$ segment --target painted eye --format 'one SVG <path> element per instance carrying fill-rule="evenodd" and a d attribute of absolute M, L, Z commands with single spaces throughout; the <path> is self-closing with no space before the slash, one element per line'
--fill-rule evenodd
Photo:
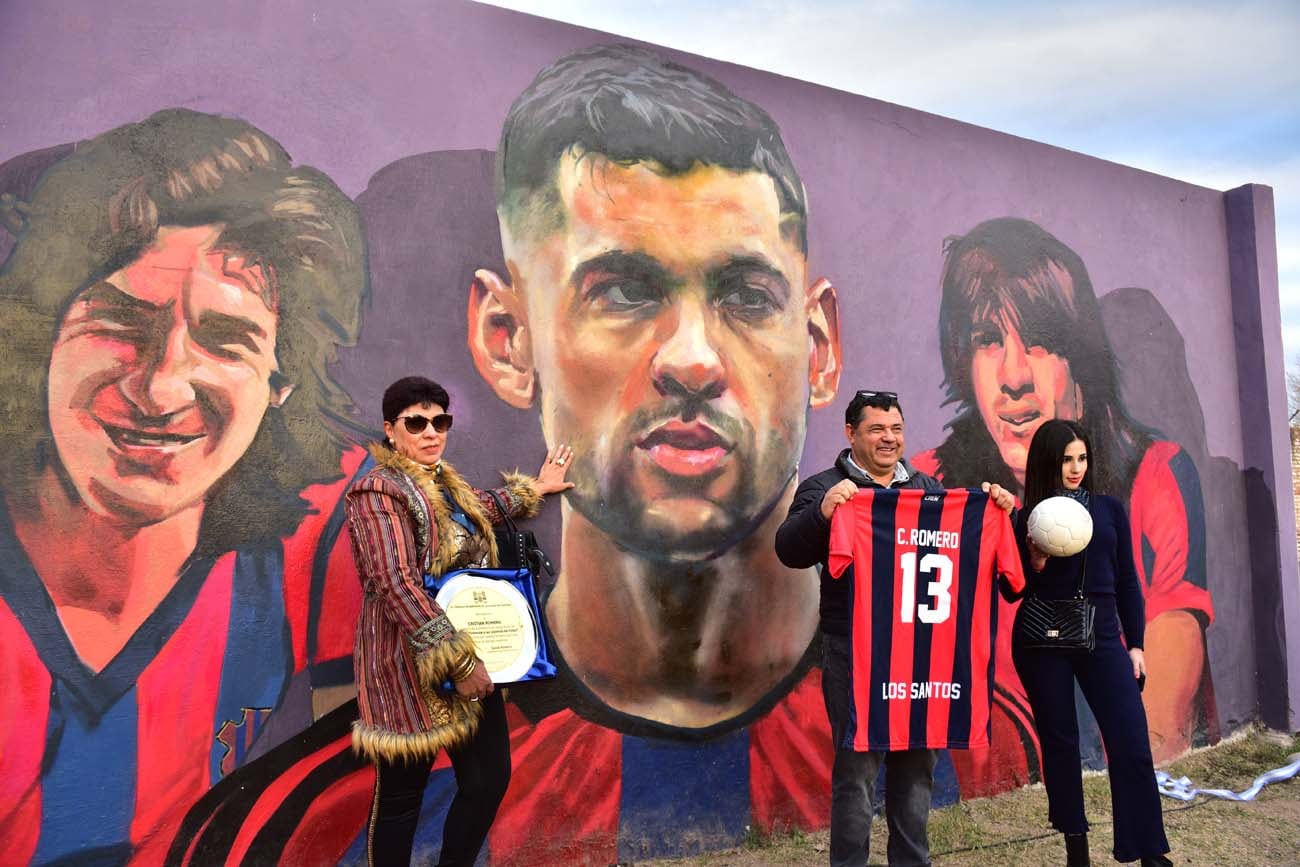
<path fill-rule="evenodd" d="M 264 335 L 261 328 L 254 323 L 244 318 L 209 312 L 201 316 L 197 325 L 191 333 L 195 341 L 207 351 L 215 356 L 228 360 L 236 360 L 245 356 L 255 356 L 262 353 L 256 338 Z"/>
<path fill-rule="evenodd" d="M 743 285 L 730 290 L 717 299 L 716 304 L 729 312 L 749 317 L 765 317 L 774 313 L 778 308 L 776 301 L 766 289 L 751 285 Z"/>
<path fill-rule="evenodd" d="M 589 294 L 600 306 L 617 311 L 629 311 L 660 303 L 664 295 L 656 287 L 637 280 L 619 278 L 599 282 L 594 285 Z"/>
<path fill-rule="evenodd" d="M 148 339 L 150 328 L 150 321 L 135 311 L 125 309 L 105 308 L 94 311 L 72 326 L 73 329 L 99 337 L 131 343 L 141 343 Z"/>
<path fill-rule="evenodd" d="M 785 294 L 781 280 L 762 271 L 736 268 L 719 276 L 713 284 L 710 291 L 713 305 L 726 315 L 750 322 L 758 322 L 776 315 L 782 308 Z"/>
<path fill-rule="evenodd" d="M 96 334 L 123 340 L 138 340 L 143 338 L 144 329 L 136 325 L 104 319 L 99 319 L 93 323 L 93 329 Z"/>

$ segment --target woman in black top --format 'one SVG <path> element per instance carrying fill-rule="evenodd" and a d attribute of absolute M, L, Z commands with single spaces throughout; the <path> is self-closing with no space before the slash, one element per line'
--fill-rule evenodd
<path fill-rule="evenodd" d="M 1121 503 L 1113 497 L 1092 494 L 1091 445 L 1082 427 L 1074 421 L 1052 420 L 1042 425 L 1033 437 L 1027 458 L 1024 507 L 1016 528 L 1030 592 L 1045 598 L 1067 598 L 1079 587 L 1080 570 L 1084 570 L 1083 590 L 1095 608 L 1095 649 L 1089 652 L 1066 652 L 1013 646 L 1013 658 L 1030 703 L 1041 743 L 1050 822 L 1065 835 L 1069 867 L 1089 865 L 1074 687 L 1076 679 L 1099 725 L 1107 755 L 1113 806 L 1115 859 L 1123 863 L 1140 859 L 1143 865 L 1170 865 L 1166 840 L 1140 688 L 1147 672 L 1143 653 L 1144 605 L 1133 556 L 1129 521 Z M 1058 495 L 1068 496 L 1088 507 L 1093 519 L 1093 536 L 1085 552 L 1066 558 L 1047 557 L 1026 538 L 1027 517 L 1041 500 Z"/>

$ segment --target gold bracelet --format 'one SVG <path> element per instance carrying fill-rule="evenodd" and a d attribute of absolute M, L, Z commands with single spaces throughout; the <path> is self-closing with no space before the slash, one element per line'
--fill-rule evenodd
<path fill-rule="evenodd" d="M 457 663 L 455 668 L 451 671 L 451 679 L 457 681 L 465 680 L 474 673 L 474 668 L 478 661 L 471 655 L 467 655 Z"/>
<path fill-rule="evenodd" d="M 453 681 L 458 682 L 462 682 L 470 677 L 477 666 L 478 661 L 475 655 L 470 654 L 465 657 L 456 665 L 451 674 Z"/>

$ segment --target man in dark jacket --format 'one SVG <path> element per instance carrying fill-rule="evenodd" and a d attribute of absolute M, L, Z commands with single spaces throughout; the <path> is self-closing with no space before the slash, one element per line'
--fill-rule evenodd
<path fill-rule="evenodd" d="M 840 453 L 834 466 L 803 481 L 798 488 L 786 519 L 776 534 L 776 552 L 783 563 L 792 568 L 821 567 L 820 625 L 823 635 L 823 693 L 836 749 L 832 777 L 830 864 L 834 867 L 861 867 L 868 862 L 873 785 L 883 760 L 886 768 L 886 815 L 889 828 L 888 859 L 889 865 L 929 865 L 927 825 L 937 750 L 858 752 L 841 747 L 850 712 L 850 626 L 852 567 L 838 579 L 831 578 L 826 567 L 832 514 L 862 487 L 936 489 L 942 485 L 932 477 L 914 470 L 904 459 L 904 419 L 895 392 L 858 391 L 845 411 L 845 432 L 849 446 Z M 1014 498 L 999 486 L 983 484 L 999 506 L 1009 511 Z"/>

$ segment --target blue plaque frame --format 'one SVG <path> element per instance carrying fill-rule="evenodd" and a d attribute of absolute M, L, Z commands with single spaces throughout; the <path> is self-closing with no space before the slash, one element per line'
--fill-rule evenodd
<path fill-rule="evenodd" d="M 514 586 L 524 597 L 531 609 L 537 631 L 537 656 L 526 674 L 513 683 L 554 678 L 556 674 L 556 667 L 550 657 L 545 629 L 536 592 L 534 578 L 530 569 L 513 569 L 470 568 L 450 571 L 440 576 L 424 575 L 423 580 L 425 591 L 432 600 L 448 581 L 459 575 L 468 574 L 506 581 Z"/>

